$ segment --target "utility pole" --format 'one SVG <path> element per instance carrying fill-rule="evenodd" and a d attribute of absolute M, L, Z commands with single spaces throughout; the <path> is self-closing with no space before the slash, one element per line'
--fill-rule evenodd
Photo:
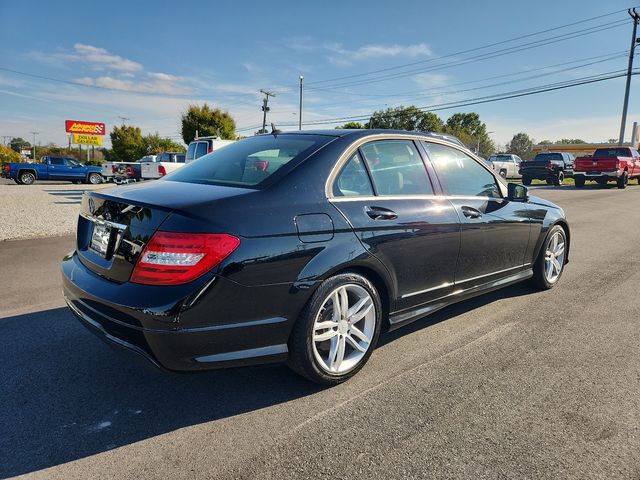
<path fill-rule="evenodd" d="M 302 122 L 303 100 L 303 84 L 304 76 L 300 74 L 299 79 L 300 83 L 299 104 L 299 130 L 302 130 Z"/>
<path fill-rule="evenodd" d="M 263 109 L 263 114 L 262 133 L 265 133 L 266 127 L 266 116 L 268 111 L 270 110 L 268 106 L 269 97 L 271 96 L 273 97 L 277 96 L 275 94 L 264 90 L 262 89 L 259 91 L 265 95 L 265 97 L 263 100 L 262 111 Z"/>
<path fill-rule="evenodd" d="M 619 145 L 623 145 L 624 141 L 625 127 L 626 122 L 631 80 L 635 48 L 637 41 L 637 35 L 636 37 L 638 23 L 640 22 L 640 15 L 635 8 L 627 10 L 633 21 L 633 30 L 630 50 L 629 55 L 628 67 L 626 85 L 620 130 L 619 141 Z"/>
<path fill-rule="evenodd" d="M 36 157 L 36 135 L 40 133 L 40 132 L 33 131 L 31 132 L 33 135 L 33 159 L 35 163 Z"/>
<path fill-rule="evenodd" d="M 122 121 L 122 126 L 124 126 L 126 121 L 130 120 L 130 118 L 129 117 L 119 116 L 118 116 Z"/>

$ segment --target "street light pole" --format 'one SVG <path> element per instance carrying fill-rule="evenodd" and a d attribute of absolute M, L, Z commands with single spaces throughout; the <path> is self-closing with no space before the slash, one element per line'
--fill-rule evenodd
<path fill-rule="evenodd" d="M 300 74 L 299 79 L 300 83 L 299 104 L 299 130 L 302 130 L 302 121 L 303 99 L 303 84 L 304 76 Z"/>
<path fill-rule="evenodd" d="M 33 159 L 35 163 L 36 157 L 36 135 L 40 133 L 38 132 L 35 131 L 31 132 L 33 135 Z"/>
<path fill-rule="evenodd" d="M 625 92 L 619 138 L 619 145 L 624 144 L 624 138 L 627 114 L 631 80 L 635 47 L 637 40 L 636 34 L 637 32 L 637 27 L 640 20 L 640 15 L 635 8 L 627 10 L 633 21 L 633 27 L 631 45 L 629 57 Z"/>

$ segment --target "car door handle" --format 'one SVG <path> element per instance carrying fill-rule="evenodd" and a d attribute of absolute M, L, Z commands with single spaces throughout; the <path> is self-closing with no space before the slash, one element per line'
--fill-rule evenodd
<path fill-rule="evenodd" d="M 464 216 L 468 218 L 478 218 L 482 217 L 482 213 L 476 209 L 468 206 L 462 206 L 461 209 Z"/>
<path fill-rule="evenodd" d="M 381 207 L 371 206 L 366 206 L 365 211 L 368 216 L 375 220 L 392 220 L 398 217 L 396 213 L 392 210 Z"/>

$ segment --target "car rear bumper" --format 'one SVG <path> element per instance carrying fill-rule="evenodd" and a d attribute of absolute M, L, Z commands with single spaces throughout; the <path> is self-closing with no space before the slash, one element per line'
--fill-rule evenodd
<path fill-rule="evenodd" d="M 622 173 L 619 169 L 615 171 L 610 171 L 606 172 L 600 171 L 599 172 L 587 171 L 574 172 L 574 177 L 578 176 L 585 177 L 585 179 L 589 179 L 608 178 L 614 179 L 620 177 Z"/>
<path fill-rule="evenodd" d="M 243 318 L 229 318 L 227 322 L 221 322 L 215 312 L 211 311 L 210 299 L 198 297 L 198 301 L 185 297 L 183 289 L 173 294 L 164 287 L 156 287 L 161 294 L 159 299 L 164 305 L 142 307 L 139 301 L 146 296 L 139 290 L 153 287 L 130 284 L 118 284 L 100 277 L 87 269 L 80 261 L 75 253 L 64 258 L 62 266 L 63 290 L 65 299 L 71 311 L 89 330 L 108 343 L 143 357 L 159 368 L 171 371 L 189 371 L 285 361 L 288 353 L 287 341 L 293 322 L 286 316 L 269 316 L 262 318 L 248 315 L 246 308 L 238 307 L 239 315 L 247 315 Z M 245 287 L 222 277 L 215 277 L 204 284 L 194 285 L 195 290 L 203 297 L 236 299 L 252 297 L 250 290 L 263 287 Z M 129 289 L 131 301 L 123 306 L 123 289 Z M 277 291 L 263 292 L 272 297 L 278 295 Z M 229 311 L 225 306 L 219 305 L 218 311 Z M 186 307 L 187 302 L 192 302 L 197 305 Z M 145 302 L 150 303 L 148 295 Z"/>

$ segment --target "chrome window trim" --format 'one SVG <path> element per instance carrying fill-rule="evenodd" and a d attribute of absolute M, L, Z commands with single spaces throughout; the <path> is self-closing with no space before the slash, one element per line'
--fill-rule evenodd
<path fill-rule="evenodd" d="M 453 148 L 467 155 L 471 158 L 493 176 L 503 195 L 502 199 L 506 198 L 507 194 L 505 185 L 503 184 L 502 179 L 474 154 L 470 151 L 454 143 L 439 138 L 422 136 L 413 134 L 385 133 L 379 133 L 370 135 L 357 139 L 348 146 L 340 156 L 332 168 L 327 178 L 325 185 L 325 195 L 328 200 L 332 200 L 346 198 L 353 199 L 362 198 L 362 196 L 339 197 L 334 196 L 332 192 L 333 184 L 338 174 L 357 149 L 364 144 L 372 141 L 385 140 L 404 140 L 422 142 L 429 142 L 439 144 Z M 457 198 L 480 198 L 497 199 L 494 197 L 464 196 L 454 196 Z M 374 197 L 377 199 L 391 199 L 394 195 L 380 195 Z M 402 197 L 417 198 L 425 196 L 423 195 L 402 196 Z M 446 196 L 433 195 L 432 197 L 442 198 Z M 427 175 L 430 177 L 428 170 Z"/>
<path fill-rule="evenodd" d="M 480 199 L 488 201 L 504 201 L 506 198 L 477 196 L 451 195 L 429 195 L 417 194 L 415 195 L 381 195 L 377 196 L 373 195 L 351 196 L 343 196 L 328 198 L 327 200 L 332 203 L 336 202 L 340 203 L 344 202 L 359 201 L 399 200 L 453 200 L 457 199 L 466 200 L 476 200 Z"/>

